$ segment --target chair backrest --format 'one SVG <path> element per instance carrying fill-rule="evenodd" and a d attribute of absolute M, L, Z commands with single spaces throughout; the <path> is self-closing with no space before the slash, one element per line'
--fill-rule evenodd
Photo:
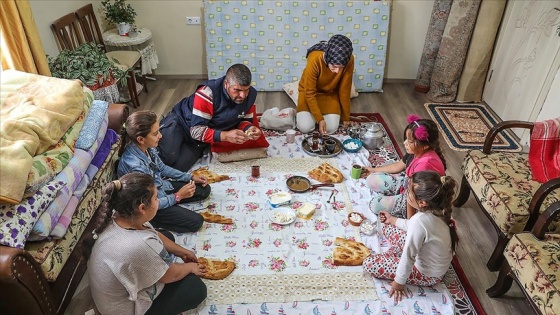
<path fill-rule="evenodd" d="M 102 45 L 104 51 L 106 51 L 105 45 L 102 37 L 102 33 L 95 15 L 93 7 L 91 3 L 80 8 L 76 11 L 74 13 L 79 23 L 82 32 L 87 42 L 94 42 L 97 44 Z"/>
<path fill-rule="evenodd" d="M 51 24 L 51 28 L 53 32 L 58 45 L 59 51 L 65 50 L 73 50 L 85 42 L 84 37 L 79 27 L 77 18 L 74 13 L 70 13 L 58 19 Z"/>

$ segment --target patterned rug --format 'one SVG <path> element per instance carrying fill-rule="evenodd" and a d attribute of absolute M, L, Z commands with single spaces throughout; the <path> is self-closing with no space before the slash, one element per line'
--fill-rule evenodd
<path fill-rule="evenodd" d="M 437 123 L 446 141 L 451 148 L 458 151 L 466 151 L 474 149 L 482 149 L 487 134 L 491 128 L 502 120 L 496 115 L 484 104 L 444 104 L 426 103 L 425 106 L 432 119 Z M 493 150 L 519 152 L 523 148 L 509 130 L 503 131 L 494 139 Z"/>
<path fill-rule="evenodd" d="M 328 219 L 342 212 L 364 209 L 369 201 L 369 190 L 361 181 L 349 180 L 337 190 L 336 207 L 323 204 L 316 216 L 306 223 L 298 221 L 292 226 L 287 226 L 288 240 L 293 243 L 292 250 L 278 248 L 278 254 L 259 258 L 258 252 L 250 253 L 257 247 L 264 248 L 269 239 L 263 233 L 258 242 L 235 239 L 253 228 L 254 222 L 222 237 L 211 237 L 213 233 L 220 233 L 210 226 L 195 235 L 184 234 L 176 237 L 177 243 L 196 250 L 198 255 L 217 255 L 238 261 L 240 269 L 226 279 L 227 285 L 209 284 L 209 302 L 185 314 L 337 314 L 450 314 L 485 314 L 457 259 L 453 261 L 441 284 L 431 287 L 406 286 L 410 298 L 396 305 L 388 295 L 390 281 L 373 279 L 377 292 L 362 300 L 340 296 L 340 291 L 329 298 L 329 288 L 337 285 L 321 282 L 320 269 L 327 269 L 331 278 L 349 276 L 344 272 L 354 269 L 332 270 L 327 258 L 332 251 L 330 242 L 323 240 L 333 228 L 359 240 L 360 235 L 353 235 L 351 226 L 335 226 Z M 218 164 L 212 163 L 212 168 L 238 177 L 241 182 L 225 187 L 223 193 L 216 184 L 214 197 L 229 195 L 234 196 L 236 192 L 244 196 L 242 209 L 234 211 L 223 200 L 219 202 L 228 214 L 254 215 L 257 208 L 253 207 L 251 187 L 256 191 L 272 179 L 274 170 L 266 166 L 275 159 L 288 158 L 294 163 L 282 168 L 295 173 L 308 162 L 321 159 L 313 158 L 302 151 L 299 145 L 285 143 L 285 133 L 272 130 L 263 130 L 270 143 L 268 159 Z M 348 174 L 353 163 L 363 164 L 368 162 L 379 165 L 398 160 L 401 153 L 393 143 L 394 139 L 380 114 L 352 114 L 352 120 L 358 122 L 381 122 L 387 133 L 385 144 L 381 149 L 373 151 L 362 150 L 356 154 L 343 153 L 331 160 L 344 174 Z M 255 163 L 261 165 L 261 183 L 252 183 L 245 177 L 249 166 Z M 362 241 L 373 250 L 386 250 L 388 243 L 373 237 L 362 237 Z M 298 283 L 307 286 L 296 299 L 283 297 L 288 291 L 281 289 Z M 307 258 L 293 265 L 288 258 L 308 247 L 316 250 L 304 254 Z M 320 243 L 316 243 L 315 237 L 306 239 L 301 233 L 308 223 L 313 230 L 320 227 L 322 231 L 314 231 Z M 310 199 L 316 198 L 315 204 L 328 197 L 330 190 L 318 190 L 308 195 Z M 290 273 L 290 269 L 307 270 L 304 283 L 290 278 L 299 274 Z M 312 300 L 318 291 L 313 292 L 307 287 L 324 286 L 325 296 L 318 297 L 325 300 Z M 256 297 L 238 297 L 239 291 L 247 292 L 247 287 L 258 288 L 259 294 L 251 293 Z M 239 246 L 244 247 L 245 257 L 233 254 L 233 250 Z M 334 136 L 341 140 L 348 137 L 341 127 Z M 266 279 L 260 279 L 261 275 L 271 274 L 268 270 L 276 271 Z M 295 143 L 300 143 L 304 136 L 298 133 Z M 323 221 L 334 226 L 325 231 Z M 254 263 L 261 260 L 265 261 L 264 265 Z M 326 214 L 327 220 L 317 220 Z M 296 194 L 296 198 L 305 196 Z M 281 259 L 286 265 L 280 264 Z"/>

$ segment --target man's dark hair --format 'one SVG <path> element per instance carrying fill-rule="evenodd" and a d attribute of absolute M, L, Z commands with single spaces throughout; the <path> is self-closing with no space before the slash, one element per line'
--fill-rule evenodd
<path fill-rule="evenodd" d="M 251 83 L 251 72 L 248 67 L 242 64 L 234 64 L 227 70 L 225 80 L 231 85 L 249 86 Z"/>

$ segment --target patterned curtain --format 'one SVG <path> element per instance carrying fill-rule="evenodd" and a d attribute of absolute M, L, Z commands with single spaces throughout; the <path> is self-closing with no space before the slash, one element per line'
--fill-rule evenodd
<path fill-rule="evenodd" d="M 416 90 L 427 94 L 427 98 L 434 102 L 450 102 L 456 100 L 460 86 L 460 101 L 480 101 L 482 96 L 482 90 L 498 28 L 504 11 L 506 0 L 436 0 L 434 6 L 415 85 Z"/>
<path fill-rule="evenodd" d="M 3 70 L 12 69 L 25 72 L 51 76 L 45 52 L 37 30 L 28 0 L 0 0 L 0 22 L 1 46 L 0 53 L 1 65 Z"/>

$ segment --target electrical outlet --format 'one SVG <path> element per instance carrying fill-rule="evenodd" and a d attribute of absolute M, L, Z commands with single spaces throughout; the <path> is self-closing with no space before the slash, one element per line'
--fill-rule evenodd
<path fill-rule="evenodd" d="M 186 17 L 186 24 L 189 25 L 199 25 L 201 24 L 200 19 L 200 17 Z"/>

